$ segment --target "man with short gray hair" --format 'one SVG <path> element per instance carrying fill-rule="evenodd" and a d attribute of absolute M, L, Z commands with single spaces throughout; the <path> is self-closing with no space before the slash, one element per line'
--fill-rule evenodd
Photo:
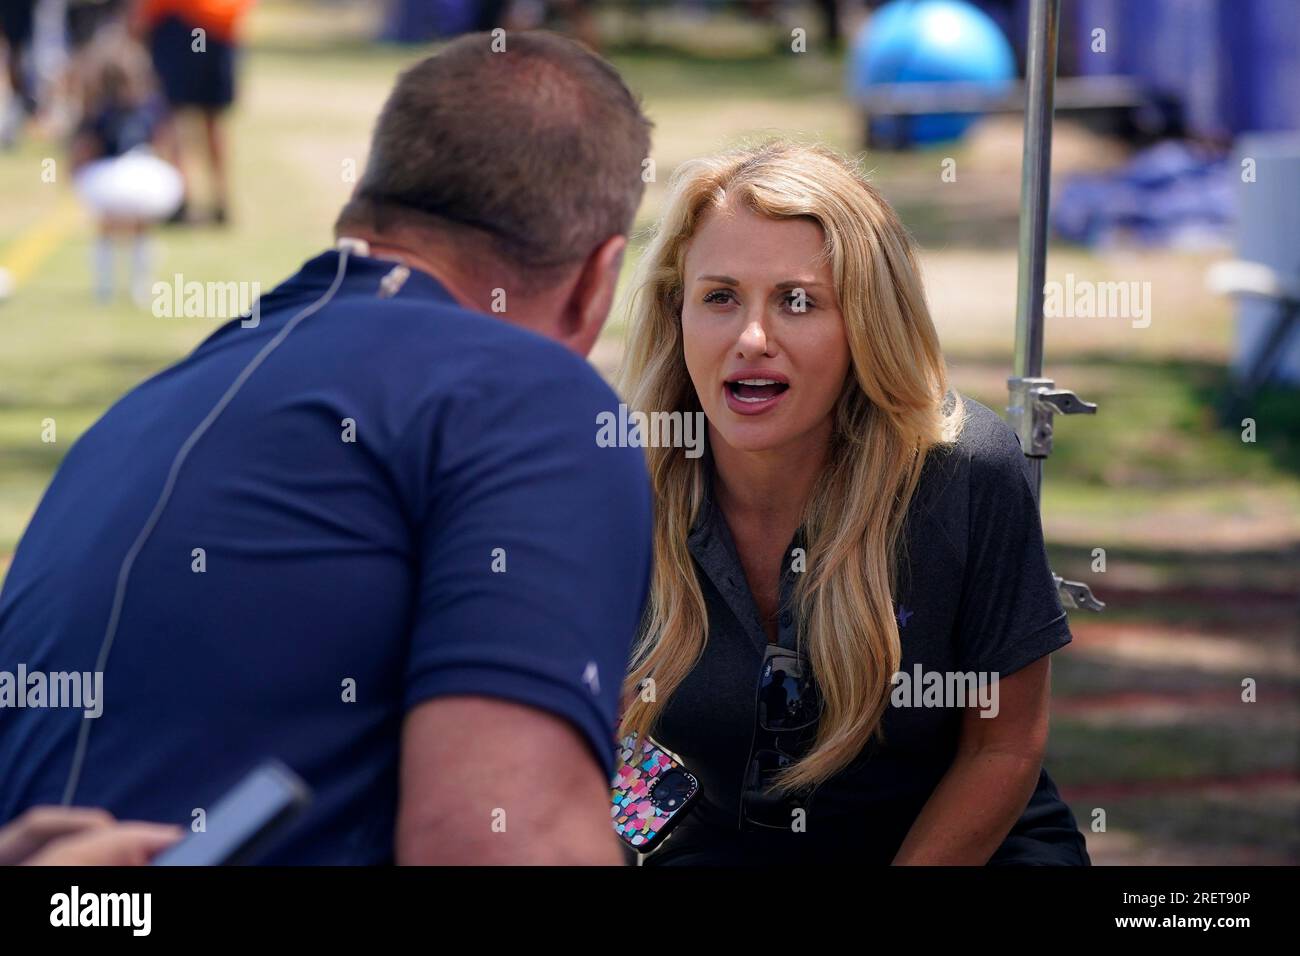
<path fill-rule="evenodd" d="M 610 309 L 623 252 L 642 191 L 650 125 L 613 68 L 576 43 L 548 34 L 510 34 L 502 51 L 487 34 L 459 38 L 401 76 L 378 119 L 366 174 L 338 219 L 339 242 L 261 300 L 258 323 L 231 320 L 184 360 L 126 394 L 69 452 L 20 544 L 0 599 L 0 661 L 47 672 L 103 670 L 103 715 L 37 708 L 9 714 L 0 744 L 0 824 L 41 803 L 87 803 L 125 818 L 187 823 L 264 757 L 279 757 L 311 785 L 315 803 L 262 861 L 280 863 L 620 862 L 608 808 L 617 699 L 650 576 L 650 494 L 639 450 L 597 447 L 595 422 L 618 401 L 585 361 Z"/>

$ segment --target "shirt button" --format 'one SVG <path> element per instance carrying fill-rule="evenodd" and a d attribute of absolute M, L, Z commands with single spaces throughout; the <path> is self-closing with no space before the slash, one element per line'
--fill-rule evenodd
<path fill-rule="evenodd" d="M 788 611 L 781 614 L 780 623 L 783 627 L 789 627 L 792 622 L 792 614 Z"/>

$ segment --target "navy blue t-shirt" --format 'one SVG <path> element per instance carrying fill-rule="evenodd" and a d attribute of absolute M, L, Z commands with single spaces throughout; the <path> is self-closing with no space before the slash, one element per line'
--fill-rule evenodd
<path fill-rule="evenodd" d="M 533 706 L 571 721 L 609 772 L 619 689 L 646 592 L 650 569 L 651 499 L 640 449 L 597 446 L 597 415 L 616 408 L 618 399 L 586 362 L 552 341 L 458 306 L 433 278 L 414 269 L 396 297 L 380 298 L 380 282 L 395 263 L 353 256 L 333 301 L 303 320 L 251 376 L 185 460 L 169 503 L 134 565 L 103 681 L 103 712 L 97 719 L 70 708 L 0 709 L 0 823 L 63 794 L 82 720 L 94 721 L 74 803 L 104 807 L 119 817 L 189 824 L 194 808 L 207 808 L 257 762 L 274 755 L 296 770 L 314 790 L 314 806 L 265 860 L 280 863 L 377 863 L 392 859 L 401 722 L 412 707 L 443 694 L 487 695 Z M 155 505 L 177 451 L 253 357 L 335 281 L 340 255 L 329 251 L 261 300 L 260 323 L 230 321 L 182 361 L 129 392 L 70 449 L 20 543 L 0 598 L 0 671 L 88 672 L 99 654 L 121 563 Z"/>

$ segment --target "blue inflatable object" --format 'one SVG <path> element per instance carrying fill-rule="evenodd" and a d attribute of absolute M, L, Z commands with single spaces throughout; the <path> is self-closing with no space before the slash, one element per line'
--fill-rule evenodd
<path fill-rule="evenodd" d="M 1016 74 L 1015 59 L 1012 47 L 995 22 L 977 8 L 961 0 L 895 0 L 881 7 L 862 27 L 849 53 L 849 86 L 855 96 L 875 84 L 952 81 L 980 83 L 996 93 L 1007 90 Z M 872 140 L 901 146 L 959 139 L 977 118 L 977 114 L 927 114 L 914 116 L 872 116 Z"/>

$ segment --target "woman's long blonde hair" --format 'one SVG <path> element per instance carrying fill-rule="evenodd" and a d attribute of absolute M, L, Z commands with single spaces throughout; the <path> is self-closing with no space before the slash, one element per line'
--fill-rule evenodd
<path fill-rule="evenodd" d="M 826 466 L 803 515 L 808 564 L 795 589 L 800 644 L 810 660 L 824 706 L 812 751 L 780 775 L 778 785 L 792 789 L 814 786 L 846 767 L 877 733 L 901 654 L 892 598 L 898 571 L 896 553 L 908 507 L 930 448 L 956 441 L 965 411 L 959 395 L 947 410 L 947 372 L 938 337 L 926 304 L 912 240 L 895 213 L 850 160 L 824 147 L 778 141 L 687 163 L 675 172 L 663 217 L 642 258 L 631 302 L 629 339 L 619 385 L 634 411 L 701 411 L 685 362 L 682 339 L 683 267 L 687 246 L 705 213 L 730 199 L 774 219 L 808 217 L 822 226 L 850 349 L 851 370 L 834 411 L 835 427 Z M 679 448 L 647 448 L 648 465 L 656 500 L 653 577 L 649 602 L 624 689 L 627 706 L 621 732 L 650 733 L 670 696 L 698 661 L 707 641 L 707 610 L 686 541 L 705 495 L 705 458 L 687 458 Z"/>

